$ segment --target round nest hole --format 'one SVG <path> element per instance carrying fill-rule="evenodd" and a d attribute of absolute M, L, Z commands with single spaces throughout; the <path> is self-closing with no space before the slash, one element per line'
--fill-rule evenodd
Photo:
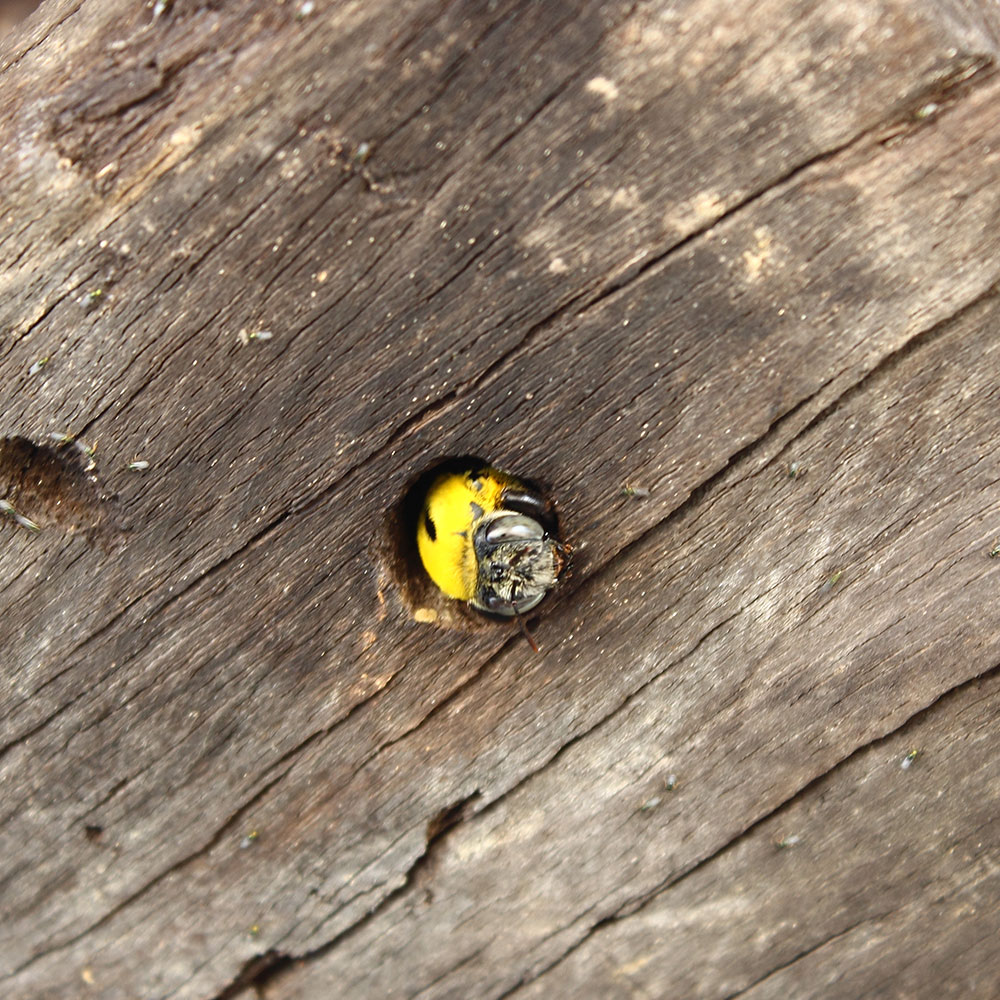
<path fill-rule="evenodd" d="M 388 510 L 384 519 L 380 543 L 382 562 L 390 579 L 395 585 L 404 605 L 414 620 L 444 628 L 466 631 L 494 628 L 519 629 L 516 620 L 498 621 L 475 611 L 464 602 L 446 596 L 429 577 L 420 558 L 417 543 L 417 526 L 427 492 L 434 480 L 443 473 L 465 471 L 471 468 L 493 466 L 490 462 L 477 455 L 462 455 L 444 459 L 432 465 L 412 480 L 397 503 Z M 538 489 L 538 485 L 518 475 L 525 485 Z M 528 617 L 529 627 L 535 620 L 533 611 Z"/>

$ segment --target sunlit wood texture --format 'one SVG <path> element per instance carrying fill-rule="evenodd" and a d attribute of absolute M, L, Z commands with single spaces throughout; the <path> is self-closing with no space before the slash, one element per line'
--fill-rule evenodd
<path fill-rule="evenodd" d="M 0 987 L 5 998 L 414 998 L 995 998 L 1000 992 L 998 713 L 1000 694 L 998 434 L 1000 430 L 1000 101 L 995 7 L 913 0 L 550 3 L 48 0 L 4 37 L 0 51 L 0 403 L 0 657 Z M 469 624 L 413 578 L 391 516 L 413 479 L 446 455 L 479 454 L 551 488 L 575 554 L 572 574 L 540 611 L 535 655 L 514 629 Z"/>

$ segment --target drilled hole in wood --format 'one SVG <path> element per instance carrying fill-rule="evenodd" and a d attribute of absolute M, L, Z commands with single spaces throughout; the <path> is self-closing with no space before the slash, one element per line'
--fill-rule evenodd
<path fill-rule="evenodd" d="M 11 509 L 0 524 L 0 530 L 23 530 L 26 522 L 36 525 L 40 532 L 56 527 L 64 531 L 99 531 L 107 525 L 112 502 L 100 493 L 92 467 L 93 460 L 77 442 L 69 441 L 54 445 L 38 445 L 23 437 L 9 437 L 0 440 L 0 497 Z"/>
<path fill-rule="evenodd" d="M 447 458 L 437 462 L 413 479 L 396 505 L 387 512 L 382 533 L 382 562 L 388 576 L 395 585 L 406 608 L 416 621 L 464 631 L 501 627 L 519 628 L 513 618 L 485 615 L 474 610 L 463 601 L 451 598 L 442 592 L 427 574 L 420 557 L 417 541 L 417 529 L 427 491 L 438 476 L 447 473 L 465 473 L 472 469 L 489 467 L 493 464 L 474 454 Z M 553 531 L 557 527 L 555 513 L 551 508 L 549 512 Z M 530 481 L 517 477 L 532 490 L 538 489 Z M 530 627 L 535 620 L 532 615 L 527 623 Z"/>
<path fill-rule="evenodd" d="M 464 602 L 447 597 L 429 578 L 420 559 L 417 543 L 417 524 L 428 488 L 439 474 L 491 464 L 476 456 L 465 455 L 440 460 L 413 479 L 398 502 L 387 512 L 382 533 L 382 561 L 389 577 L 395 585 L 404 605 L 415 620 L 445 628 L 469 631 L 490 627 L 493 623 L 472 611 Z"/>

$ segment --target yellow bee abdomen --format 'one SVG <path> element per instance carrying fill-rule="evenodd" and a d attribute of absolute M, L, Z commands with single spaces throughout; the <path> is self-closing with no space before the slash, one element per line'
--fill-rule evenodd
<path fill-rule="evenodd" d="M 425 569 L 435 584 L 448 596 L 465 601 L 471 600 L 477 590 L 478 568 L 473 542 L 474 529 L 481 516 L 498 508 L 504 491 L 514 480 L 496 470 L 481 471 L 443 474 L 432 483 L 427 493 L 417 527 L 418 550 Z"/>

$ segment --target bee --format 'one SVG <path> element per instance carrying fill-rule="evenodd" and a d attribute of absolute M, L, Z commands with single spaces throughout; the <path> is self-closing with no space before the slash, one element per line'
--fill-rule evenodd
<path fill-rule="evenodd" d="M 469 466 L 443 472 L 433 479 L 424 498 L 417 524 L 417 543 L 421 560 L 431 580 L 449 597 L 466 602 L 472 609 L 488 617 L 503 620 L 516 619 L 533 648 L 538 649 L 523 623 L 522 616 L 535 608 L 555 585 L 567 563 L 570 548 L 558 539 L 556 518 L 552 504 L 534 486 L 489 465 Z"/>

